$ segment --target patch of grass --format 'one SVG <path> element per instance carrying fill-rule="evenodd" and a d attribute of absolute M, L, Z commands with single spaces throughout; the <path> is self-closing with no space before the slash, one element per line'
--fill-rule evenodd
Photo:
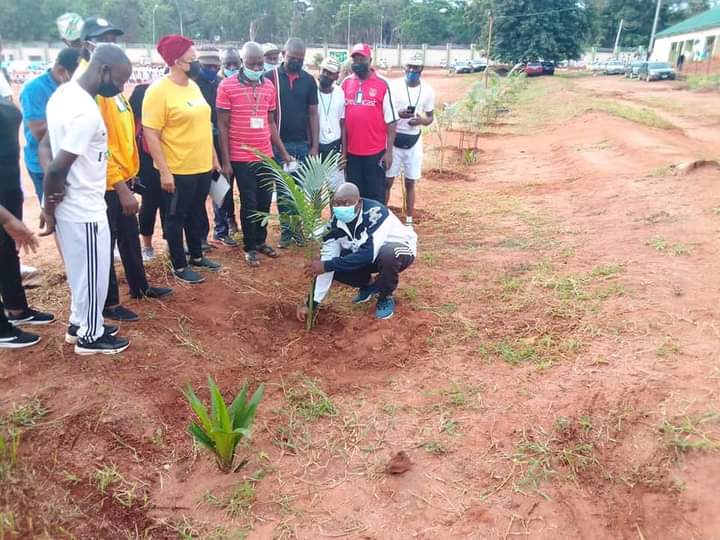
<path fill-rule="evenodd" d="M 708 75 L 689 75 L 686 80 L 686 83 L 689 89 L 693 91 L 720 91 L 720 74 L 712 74 Z"/>
<path fill-rule="evenodd" d="M 608 264 L 604 265 L 600 265 L 593 268 L 590 272 L 590 277 L 605 277 L 616 276 L 624 271 L 624 266 L 617 264 Z"/>
<path fill-rule="evenodd" d="M 112 464 L 96 469 L 92 477 L 92 482 L 101 494 L 105 495 L 107 492 L 109 487 L 120 483 L 123 479 L 117 469 L 116 465 Z"/>
<path fill-rule="evenodd" d="M 598 100 L 592 100 L 591 109 L 602 112 L 642 125 L 654 128 L 669 129 L 676 127 L 673 124 L 659 116 L 654 110 L 643 107 L 635 107 L 614 101 L 610 100 Z"/>
<path fill-rule="evenodd" d="M 712 411 L 693 415 L 685 415 L 670 419 L 665 419 L 660 427 L 660 431 L 663 436 L 664 443 L 677 457 L 681 454 L 694 450 L 705 451 L 715 451 L 720 450 L 720 438 L 707 431 L 707 425 L 717 425 L 720 421 L 720 413 Z"/>
<path fill-rule="evenodd" d="M 0 420 L 0 424 L 10 424 L 19 427 L 30 427 L 36 424 L 39 419 L 47 415 L 50 411 L 38 397 L 32 397 L 28 402 L 23 405 L 15 405 L 9 414 L 4 419 Z"/>
<path fill-rule="evenodd" d="M 401 297 L 410 302 L 415 302 L 418 298 L 418 288 L 411 286 L 407 287 L 403 287 L 400 292 Z"/>
<path fill-rule="evenodd" d="M 659 357 L 664 358 L 678 354 L 680 351 L 680 347 L 678 342 L 672 339 L 668 338 L 664 342 L 656 351 L 656 355 Z"/>
<path fill-rule="evenodd" d="M 437 257 L 434 253 L 430 252 L 422 252 L 420 256 L 420 257 L 424 264 L 428 265 L 429 266 L 434 266 L 439 262 Z"/>
<path fill-rule="evenodd" d="M 6 481 L 10 478 L 11 474 L 17 463 L 17 454 L 21 438 L 21 434 L 19 430 L 15 428 L 11 428 L 0 432 L 0 482 Z"/>
<path fill-rule="evenodd" d="M 674 256 L 680 256 L 689 254 L 689 249 L 684 243 L 674 243 L 670 244 L 667 240 L 661 237 L 654 237 L 646 242 L 646 245 L 654 249 L 659 252 L 672 254 Z"/>
<path fill-rule="evenodd" d="M 249 481 L 245 481 L 234 488 L 227 499 L 225 507 L 228 514 L 233 519 L 246 514 L 250 510 L 255 499 L 255 489 L 253 484 Z"/>
<path fill-rule="evenodd" d="M 337 416 L 338 412 L 335 406 L 327 395 L 318 385 L 316 381 L 306 378 L 297 385 L 284 388 L 284 393 L 288 406 L 300 417 L 311 422 L 322 417 L 330 417 Z"/>
<path fill-rule="evenodd" d="M 431 441 L 424 443 L 420 446 L 427 452 L 434 455 L 443 455 L 448 453 L 448 449 L 443 443 L 435 441 Z"/>

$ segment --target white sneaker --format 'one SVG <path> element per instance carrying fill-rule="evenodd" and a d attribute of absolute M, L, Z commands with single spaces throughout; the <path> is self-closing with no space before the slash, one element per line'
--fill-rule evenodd
<path fill-rule="evenodd" d="M 147 262 L 152 260 L 155 259 L 156 255 L 153 247 L 143 247 L 142 250 L 142 257 L 144 262 Z"/>

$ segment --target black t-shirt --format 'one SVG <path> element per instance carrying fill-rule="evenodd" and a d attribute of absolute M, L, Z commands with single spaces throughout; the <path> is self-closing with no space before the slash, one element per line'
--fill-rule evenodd
<path fill-rule="evenodd" d="M 22 115 L 18 108 L 11 102 L 4 99 L 0 98 L 0 190 L 6 191 L 20 188 L 20 176 L 19 159 L 20 155 L 19 142 L 19 128 L 22 121 Z"/>
<path fill-rule="evenodd" d="M 276 87 L 279 93 L 278 122 L 280 126 L 280 137 L 283 142 L 309 142 L 309 106 L 318 105 L 317 84 L 313 76 L 301 69 L 298 78 L 293 80 L 291 84 L 283 63 L 277 70 L 268 71 L 265 75 Z"/>

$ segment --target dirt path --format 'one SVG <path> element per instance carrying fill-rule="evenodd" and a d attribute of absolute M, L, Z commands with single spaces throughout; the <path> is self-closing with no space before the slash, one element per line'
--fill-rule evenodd
<path fill-rule="evenodd" d="M 720 465 L 720 370 L 718 313 L 720 200 L 717 169 L 706 167 L 675 177 L 670 165 L 710 156 L 716 140 L 703 138 L 702 126 L 720 109 L 719 96 L 688 94 L 659 83 L 650 96 L 617 79 L 533 80 L 495 133 L 482 137 L 476 165 L 452 165 L 459 174 L 428 173 L 420 187 L 419 260 L 403 276 L 397 317 L 382 324 L 371 319 L 371 307 L 350 308 L 351 291 L 337 289 L 314 334 L 303 334 L 291 315 L 305 288 L 298 254 L 287 255 L 252 273 L 233 251 L 218 252 L 224 270 L 197 289 L 175 285 L 178 293 L 165 304 L 127 301 L 145 320 L 122 328 L 134 342 L 121 358 L 79 362 L 62 342 L 62 324 L 49 330 L 39 350 L 0 357 L 3 412 L 36 396 L 35 427 L 26 428 L 3 502 L 19 537 L 63 537 L 63 529 L 80 538 L 511 538 L 716 538 L 720 533 L 716 494 Z M 195 451 L 184 431 L 190 416 L 179 389 L 189 382 L 200 388 L 209 374 L 230 394 L 247 379 L 268 384 L 251 444 L 239 452 L 249 460 L 237 473 L 222 476 L 204 453 Z M 627 104 L 684 119 L 684 126 L 654 128 L 587 107 L 586 99 L 623 101 L 627 87 Z M 35 304 L 66 310 L 66 291 L 60 282 L 32 294 Z M 431 80 L 444 100 L 457 98 L 470 82 L 459 78 Z M 402 449 L 413 463 L 408 473 L 386 475 L 385 463 Z M 149 268 L 155 281 L 167 281 L 165 268 L 160 263 Z"/>

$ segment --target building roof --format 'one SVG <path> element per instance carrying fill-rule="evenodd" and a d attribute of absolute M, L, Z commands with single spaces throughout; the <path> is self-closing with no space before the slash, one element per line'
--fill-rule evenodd
<path fill-rule="evenodd" d="M 661 38 L 703 30 L 715 28 L 720 29 L 720 6 L 711 9 L 696 15 L 667 28 L 656 34 L 656 38 Z"/>

